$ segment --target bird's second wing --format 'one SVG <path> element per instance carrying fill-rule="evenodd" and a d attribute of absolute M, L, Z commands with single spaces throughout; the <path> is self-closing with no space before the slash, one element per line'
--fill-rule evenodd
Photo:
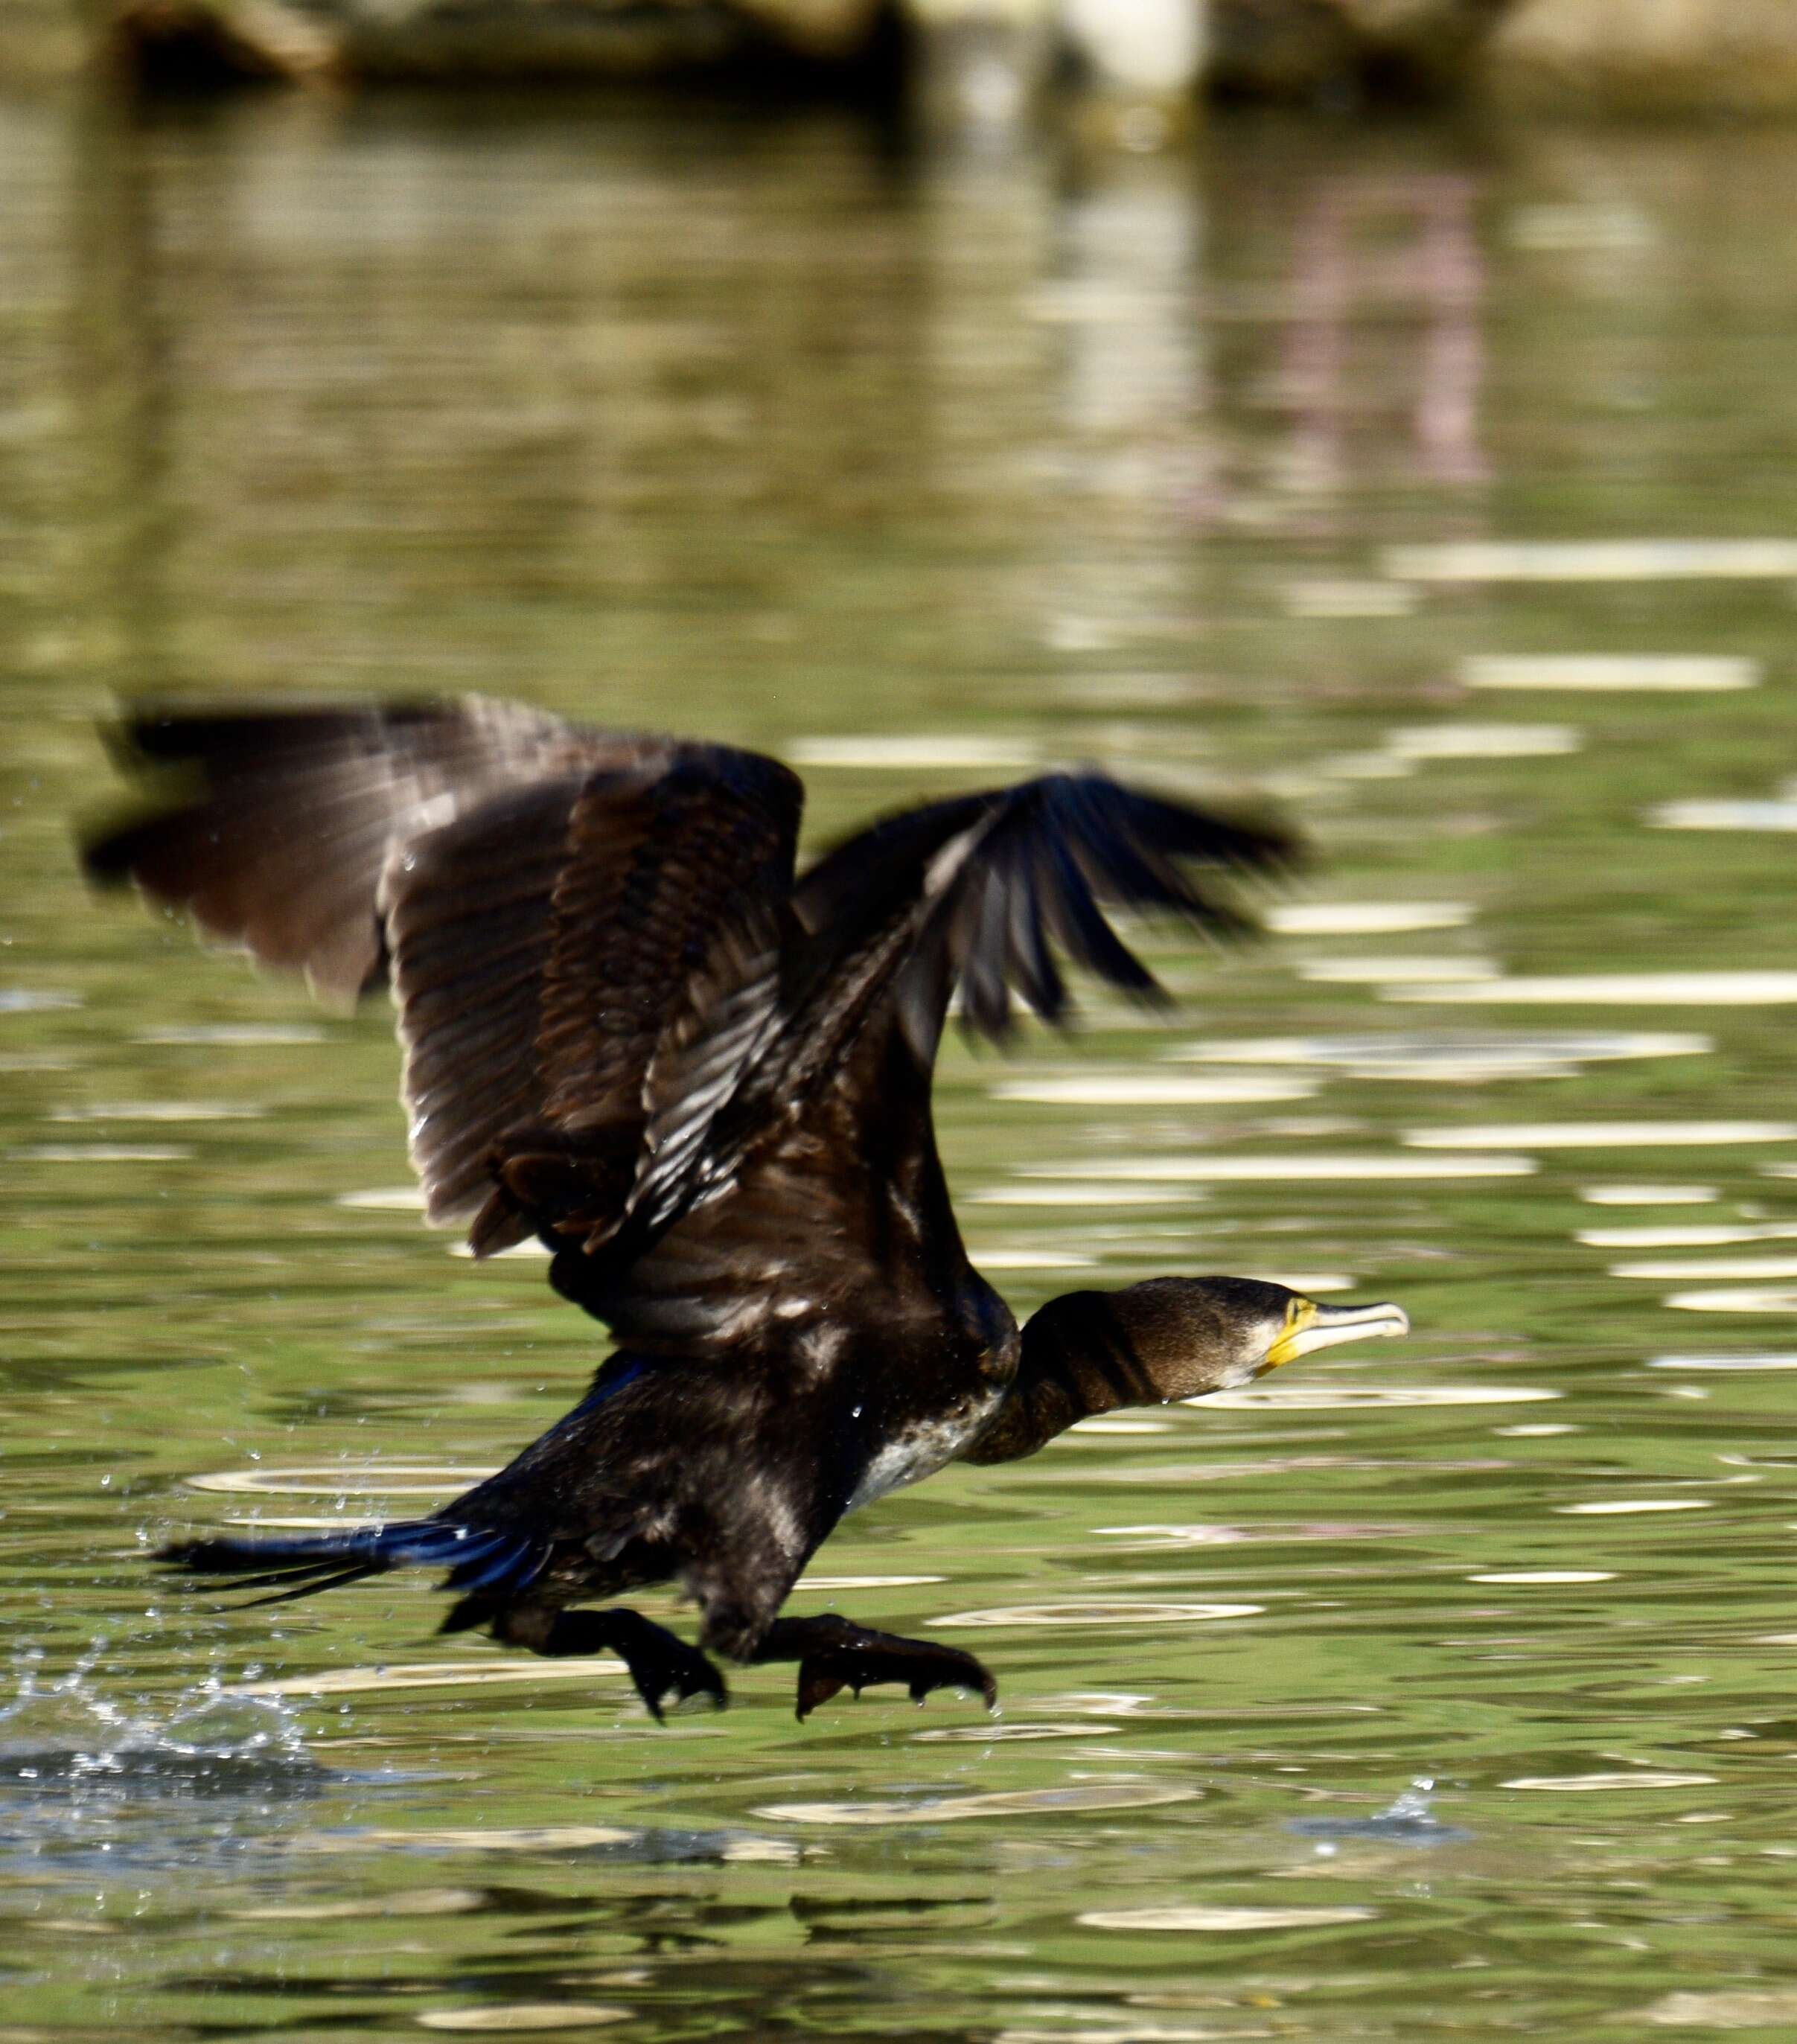
<path fill-rule="evenodd" d="M 1013 991 L 1047 1021 L 1063 1021 L 1069 1005 L 1056 951 L 1142 999 L 1161 997 L 1152 973 L 1119 937 L 1104 911 L 1108 907 L 1169 912 L 1212 936 L 1241 934 L 1253 924 L 1217 881 L 1280 870 L 1295 857 L 1295 842 L 1274 827 L 1232 820 L 1088 773 L 1058 774 L 902 813 L 847 840 L 805 876 L 794 893 L 795 920 L 807 933 L 808 999 L 817 1024 L 889 997 L 918 1059 L 931 1063 L 949 1002 L 958 986 L 969 1028 L 996 1041 L 1013 1027 Z"/>
<path fill-rule="evenodd" d="M 1274 828 L 1227 820 L 1089 774 L 1055 776 L 904 813 L 848 840 L 796 887 L 779 1032 L 747 1073 L 708 1137 L 708 1189 L 634 1261 L 559 1258 L 555 1280 L 631 1344 L 685 1352 L 738 1350 L 835 1334 L 939 1316 L 957 1297 L 966 1265 L 936 1155 L 930 1112 L 931 1074 L 947 1004 L 958 985 L 969 1027 L 999 1039 L 1012 1026 L 1012 992 L 1052 1022 L 1069 1009 L 1058 953 L 1146 999 L 1159 993 L 1154 978 L 1109 924 L 1107 906 L 1167 910 L 1217 934 L 1250 927 L 1229 897 L 1228 878 L 1277 869 L 1293 855 L 1291 841 Z"/>

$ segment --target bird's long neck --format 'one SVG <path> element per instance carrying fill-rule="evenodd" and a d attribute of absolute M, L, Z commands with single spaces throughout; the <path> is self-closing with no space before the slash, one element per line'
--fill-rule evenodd
<path fill-rule="evenodd" d="M 1230 1356 L 1220 1324 L 1215 1343 L 1204 1341 L 1188 1316 L 1176 1323 L 1151 1283 L 1117 1293 L 1085 1291 L 1063 1295 L 1039 1308 L 1023 1329 L 1018 1374 L 993 1424 L 962 1458 L 978 1464 L 1004 1462 L 1027 1455 L 1081 1419 L 1127 1406 L 1159 1404 L 1219 1388 Z"/>

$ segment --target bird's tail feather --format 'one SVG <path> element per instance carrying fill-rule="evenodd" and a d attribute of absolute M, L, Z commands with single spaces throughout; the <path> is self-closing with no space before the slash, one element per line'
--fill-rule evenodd
<path fill-rule="evenodd" d="M 443 1586 L 463 1591 L 520 1591 L 536 1578 L 549 1559 L 549 1543 L 532 1535 L 436 1520 L 419 1520 L 377 1527 L 254 1539 L 218 1537 L 173 1543 L 160 1550 L 158 1558 L 194 1573 L 233 1575 L 235 1588 L 269 1592 L 251 1603 L 272 1603 L 302 1597 L 402 1566 L 443 1567 L 449 1571 Z"/>

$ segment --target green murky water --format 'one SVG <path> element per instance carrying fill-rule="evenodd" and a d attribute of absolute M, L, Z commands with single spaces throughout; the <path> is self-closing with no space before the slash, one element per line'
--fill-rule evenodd
<path fill-rule="evenodd" d="M 1790 644 L 1797 623 L 1797 134 L 1458 136 L 1221 123 L 1192 160 L 977 159 L 918 167 L 847 115 L 267 98 L 135 129 L 75 107 L 0 102 L 0 943 L 5 1684 L 0 1716 L 0 2037 L 337 2038 L 526 2031 L 1178 2044 L 1187 2039 L 1797 2034 L 1796 1135 Z M 1015 1469 L 950 1474 L 853 1521 L 795 1600 L 977 1646 L 1001 1676 L 1004 1716 L 868 1699 L 793 1725 L 786 1669 L 743 1674 L 728 1715 L 650 1727 L 612 1666 L 547 1666 L 430 1636 L 432 1599 L 412 1580 L 240 1617 L 156 1582 L 143 1554 L 171 1527 L 413 1508 L 505 1455 L 570 1401 L 596 1343 L 524 1258 L 476 1272 L 378 1195 L 405 1176 L 386 1016 L 330 1017 L 79 887 L 67 822 L 104 784 L 91 720 L 120 686 L 252 690 L 483 688 L 597 718 L 671 724 L 778 748 L 808 766 L 817 838 L 883 805 L 1072 756 L 1204 791 L 1274 790 L 1325 855 L 1268 945 L 1238 960 L 1163 951 L 1187 1008 L 1164 1026 L 1094 1004 L 1080 1043 L 945 1061 L 939 1117 L 971 1238 L 1021 1310 L 1067 1285 L 1222 1266 L 1401 1298 L 1416 1338 L 1322 1357 L 1266 1393 L 1090 1426 Z"/>

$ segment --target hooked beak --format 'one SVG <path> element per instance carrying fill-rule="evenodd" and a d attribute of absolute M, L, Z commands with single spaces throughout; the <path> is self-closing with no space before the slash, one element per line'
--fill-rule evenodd
<path fill-rule="evenodd" d="M 1408 1333 L 1410 1324 L 1404 1310 L 1389 1301 L 1357 1306 L 1322 1304 L 1302 1297 L 1295 1299 L 1288 1312 L 1286 1328 L 1266 1354 L 1265 1368 L 1276 1368 L 1304 1354 L 1334 1344 L 1377 1336 L 1399 1336 Z"/>

